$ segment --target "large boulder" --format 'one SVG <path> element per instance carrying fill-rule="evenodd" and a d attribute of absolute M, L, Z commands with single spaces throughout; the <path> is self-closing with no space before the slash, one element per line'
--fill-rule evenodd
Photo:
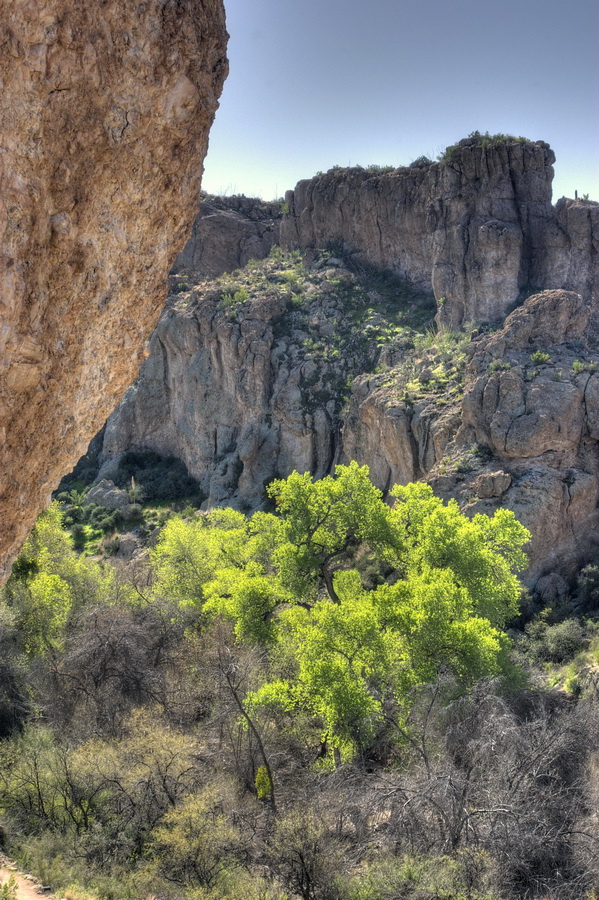
<path fill-rule="evenodd" d="M 0 165 L 1 278 L 0 301 L 0 581 L 7 576 L 14 555 L 64 472 L 68 471 L 137 373 L 147 339 L 164 301 L 164 280 L 177 252 L 183 246 L 197 211 L 202 167 L 210 127 L 227 70 L 225 21 L 222 0 L 38 0 L 0 0 L 2 145 Z"/>

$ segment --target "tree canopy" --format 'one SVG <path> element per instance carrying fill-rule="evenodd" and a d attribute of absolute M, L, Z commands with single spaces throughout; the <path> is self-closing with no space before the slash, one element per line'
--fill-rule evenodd
<path fill-rule="evenodd" d="M 300 710 L 319 719 L 330 744 L 349 753 L 366 743 L 389 716 L 400 724 L 408 710 L 413 689 L 434 679 L 443 670 L 466 686 L 482 676 L 500 673 L 507 640 L 502 628 L 517 613 L 520 588 L 516 573 L 527 563 L 523 548 L 530 535 L 509 510 L 466 518 L 454 500 L 444 504 L 425 483 L 393 488 L 390 506 L 370 480 L 367 466 L 338 466 L 334 475 L 314 482 L 309 474 L 292 473 L 287 479 L 275 481 L 268 490 L 276 505 L 276 513 L 258 513 L 249 519 L 230 511 L 216 511 L 192 523 L 174 519 L 165 528 L 153 556 L 157 576 L 156 590 L 174 592 L 180 601 L 200 605 L 205 613 L 232 618 L 238 640 L 269 644 L 278 675 L 249 696 L 251 706 L 290 712 Z"/>

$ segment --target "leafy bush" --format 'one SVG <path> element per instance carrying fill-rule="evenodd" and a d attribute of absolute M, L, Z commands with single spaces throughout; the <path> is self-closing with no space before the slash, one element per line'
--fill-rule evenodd
<path fill-rule="evenodd" d="M 201 886 L 210 888 L 216 884 L 223 873 L 238 861 L 241 844 L 239 832 L 228 820 L 223 810 L 220 792 L 214 787 L 190 795 L 179 805 L 167 813 L 152 834 L 152 845 L 156 860 L 157 871 L 173 883 L 188 887 Z"/>
<path fill-rule="evenodd" d="M 491 146 L 499 146 L 508 144 L 528 144 L 533 143 L 528 139 L 521 136 L 516 137 L 512 135 L 501 133 L 490 134 L 487 130 L 484 134 L 479 131 L 473 131 L 464 139 L 456 144 L 448 146 L 445 151 L 438 156 L 438 160 L 444 162 L 450 162 L 455 156 L 459 149 L 465 146 L 479 146 L 484 149 Z"/>
<path fill-rule="evenodd" d="M 423 168 L 427 167 L 431 165 L 433 161 L 425 155 L 420 156 L 410 163 L 410 168 Z"/>
<path fill-rule="evenodd" d="M 580 374 L 584 372 L 588 372 L 589 374 L 593 374 L 597 369 L 597 364 L 595 361 L 587 362 L 586 363 L 579 360 L 575 360 L 572 365 L 572 371 L 576 374 Z"/>
<path fill-rule="evenodd" d="M 547 615 L 544 613 L 527 625 L 525 630 L 528 641 L 528 654 L 537 662 L 551 662 L 560 664 L 568 661 L 587 646 L 588 637 L 583 626 L 579 620 L 570 618 L 556 624 L 550 625 L 546 622 Z"/>
<path fill-rule="evenodd" d="M 389 174 L 391 172 L 395 171 L 396 167 L 389 165 L 370 164 L 366 167 L 366 171 L 370 174 L 377 175 Z"/>
<path fill-rule="evenodd" d="M 580 572 L 578 578 L 578 597 L 584 611 L 589 612 L 595 612 L 599 610 L 599 565 L 595 564 L 588 564 Z"/>
<path fill-rule="evenodd" d="M 549 353 L 544 352 L 537 350 L 531 354 L 530 359 L 534 365 L 538 365 L 547 363 L 550 359 Z"/>
<path fill-rule="evenodd" d="M 258 769 L 256 773 L 255 782 L 256 791 L 258 798 L 262 800 L 267 798 L 271 794 L 272 788 L 272 784 L 266 766 L 262 765 Z"/>
<path fill-rule="evenodd" d="M 242 287 L 236 290 L 224 292 L 221 296 L 220 305 L 223 309 L 234 312 L 249 299 L 249 293 L 246 287 Z"/>
<path fill-rule="evenodd" d="M 17 882 L 14 874 L 11 874 L 8 880 L 4 881 L 0 887 L 0 900 L 17 900 L 18 888 Z"/>
<path fill-rule="evenodd" d="M 499 371 L 506 370 L 510 370 L 511 366 L 510 362 L 506 360 L 494 359 L 489 364 L 487 368 L 488 373 L 493 373 Z"/>
<path fill-rule="evenodd" d="M 330 831 L 325 817 L 315 815 L 313 810 L 292 811 L 278 821 L 273 841 L 269 851 L 269 862 L 271 867 L 279 876 L 290 891 L 305 900 L 337 900 L 339 895 L 335 883 L 337 877 L 341 875 L 347 865 L 343 857 L 341 844 Z"/>
<path fill-rule="evenodd" d="M 544 636 L 544 641 L 546 658 L 553 662 L 562 663 L 572 658 L 586 646 L 587 638 L 583 627 L 577 619 L 569 618 L 560 623 L 547 627 Z"/>
<path fill-rule="evenodd" d="M 71 532 L 73 539 L 73 546 L 78 550 L 82 550 L 85 545 L 87 537 L 87 533 L 84 525 L 78 523 L 72 526 Z"/>

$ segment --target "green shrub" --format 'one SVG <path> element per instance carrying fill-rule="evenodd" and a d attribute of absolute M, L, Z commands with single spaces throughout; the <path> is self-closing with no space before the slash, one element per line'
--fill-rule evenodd
<path fill-rule="evenodd" d="M 427 167 L 431 165 L 433 161 L 425 155 L 420 156 L 410 163 L 410 168 L 423 168 Z"/>
<path fill-rule="evenodd" d="M 0 900 L 17 900 L 18 888 L 15 876 L 11 874 L 8 880 L 3 883 L 0 887 Z"/>
<path fill-rule="evenodd" d="M 343 857 L 341 844 L 331 832 L 327 822 L 312 809 L 298 811 L 293 810 L 278 820 L 274 837 L 269 855 L 270 866 L 280 877 L 288 890 L 306 900 L 337 900 L 339 895 L 336 885 L 337 880 L 348 866 Z"/>
<path fill-rule="evenodd" d="M 530 140 L 522 136 L 517 136 L 501 133 L 490 134 L 487 130 L 484 134 L 477 130 L 470 133 L 467 138 L 453 145 L 448 146 L 445 151 L 438 156 L 438 160 L 442 162 L 449 162 L 454 158 L 458 150 L 465 146 L 479 146 L 484 149 L 488 147 L 506 145 L 519 143 L 524 144 L 531 144 Z"/>
<path fill-rule="evenodd" d="M 268 771 L 265 766 L 260 766 L 256 772 L 255 785 L 258 799 L 262 800 L 268 798 L 270 795 L 272 790 L 272 786 Z"/>
<path fill-rule="evenodd" d="M 578 598 L 584 612 L 596 612 L 599 608 L 599 565 L 593 564 L 588 564 L 583 568 L 579 574 L 577 582 L 578 590 Z"/>
<path fill-rule="evenodd" d="M 535 365 L 545 364 L 550 360 L 550 356 L 548 353 L 537 350 L 531 354 L 530 358 L 531 362 Z"/>
<path fill-rule="evenodd" d="M 586 647 L 588 640 L 584 627 L 579 620 L 572 618 L 567 619 L 555 625 L 548 625 L 546 619 L 546 613 L 542 613 L 540 617 L 527 625 L 525 630 L 528 639 L 529 655 L 536 662 L 551 662 L 559 664 L 566 662 Z"/>
<path fill-rule="evenodd" d="M 235 311 L 245 302 L 249 299 L 249 292 L 244 286 L 233 292 L 225 292 L 221 295 L 220 306 L 224 309 L 231 311 Z"/>
<path fill-rule="evenodd" d="M 559 663 L 564 662 L 572 658 L 586 646 L 587 640 L 583 626 L 577 619 L 569 618 L 558 624 L 547 627 L 544 637 L 547 659 Z"/>
<path fill-rule="evenodd" d="M 597 362 L 592 361 L 585 363 L 578 360 L 575 360 L 572 365 L 572 371 L 576 374 L 580 374 L 587 371 L 590 375 L 597 371 Z"/>
<path fill-rule="evenodd" d="M 178 806 L 167 813 L 153 833 L 152 838 L 157 870 L 169 881 L 183 886 L 192 887 L 196 886 L 211 887 L 217 883 L 220 876 L 237 860 L 241 846 L 239 832 L 228 821 L 223 811 L 219 791 L 206 787 L 202 792 L 190 795 Z"/>
<path fill-rule="evenodd" d="M 72 527 L 71 532 L 73 539 L 73 545 L 75 549 L 80 550 L 84 548 L 87 537 L 85 526 L 81 524 L 77 523 Z"/>
<path fill-rule="evenodd" d="M 510 370 L 511 366 L 510 362 L 505 360 L 495 359 L 488 365 L 487 370 L 490 373 L 492 373 L 503 370 Z"/>
<path fill-rule="evenodd" d="M 378 175 L 388 174 L 389 173 L 395 171 L 395 167 L 390 165 L 384 165 L 372 164 L 368 166 L 367 165 L 366 170 L 369 174 Z"/>

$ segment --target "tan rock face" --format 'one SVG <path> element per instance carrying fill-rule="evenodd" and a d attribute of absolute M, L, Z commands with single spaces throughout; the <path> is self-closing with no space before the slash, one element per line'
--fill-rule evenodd
<path fill-rule="evenodd" d="M 227 68 L 224 12 L 221 0 L 35 0 L 0 0 L 2 142 L 0 162 L 1 264 L 0 319 L 0 577 L 6 577 L 10 562 L 50 493 L 96 431 L 138 369 L 145 340 L 162 306 L 164 278 L 195 216 L 208 133 Z"/>

